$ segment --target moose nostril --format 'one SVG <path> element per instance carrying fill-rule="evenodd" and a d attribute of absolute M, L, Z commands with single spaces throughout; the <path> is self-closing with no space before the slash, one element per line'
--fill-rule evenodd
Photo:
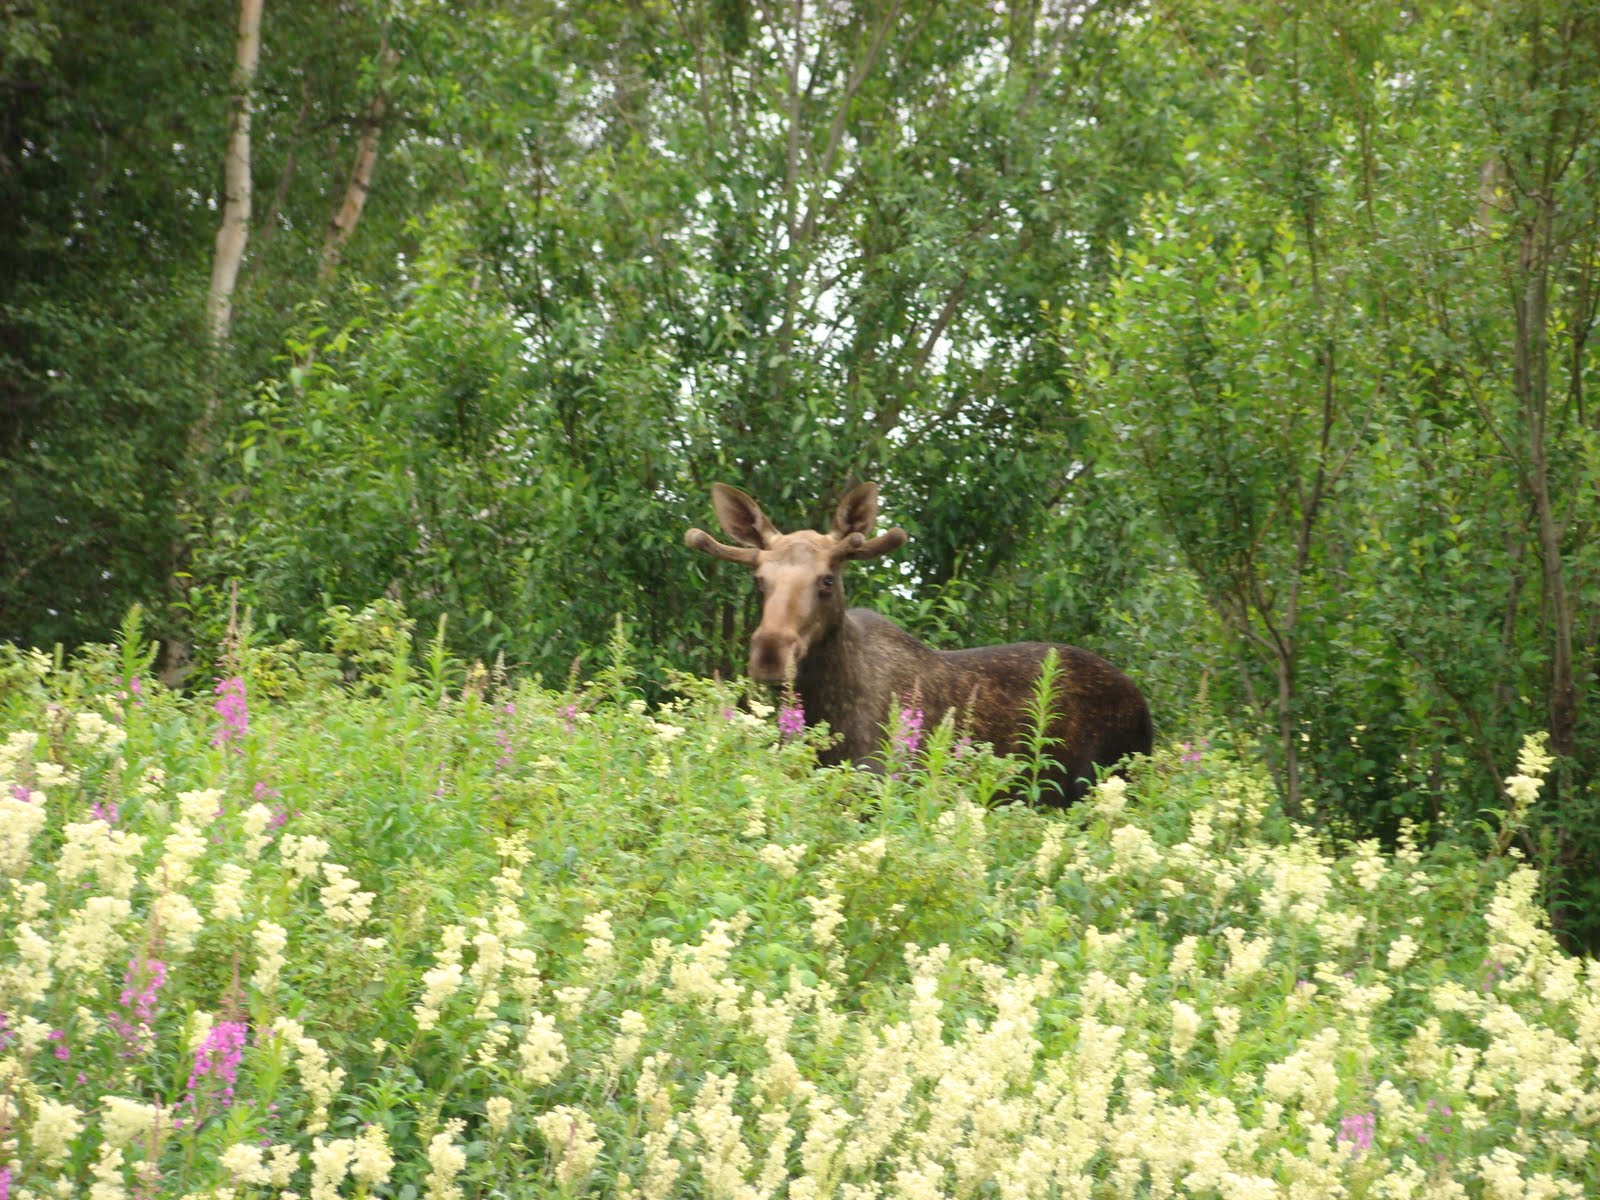
<path fill-rule="evenodd" d="M 793 668 L 798 639 L 793 635 L 758 635 L 752 639 L 750 653 L 750 672 L 752 676 L 765 681 L 777 681 Z"/>

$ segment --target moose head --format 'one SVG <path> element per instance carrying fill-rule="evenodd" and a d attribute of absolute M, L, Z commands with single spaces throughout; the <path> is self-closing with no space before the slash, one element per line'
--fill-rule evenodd
<path fill-rule="evenodd" d="M 854 488 L 838 504 L 829 533 L 804 530 L 781 534 L 751 497 L 738 489 L 721 483 L 712 485 L 713 505 L 723 529 L 741 546 L 724 545 L 696 527 L 684 536 L 687 546 L 754 567 L 757 588 L 762 598 L 761 620 L 751 639 L 748 670 L 752 678 L 765 682 L 792 682 L 799 665 L 815 646 L 838 628 L 845 614 L 842 569 L 849 560 L 875 558 L 903 545 L 908 535 L 898 526 L 871 537 L 878 515 L 878 486 L 870 481 Z"/>

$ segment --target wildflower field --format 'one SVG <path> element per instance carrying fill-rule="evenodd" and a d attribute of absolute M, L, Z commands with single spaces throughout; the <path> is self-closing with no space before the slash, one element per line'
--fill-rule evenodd
<path fill-rule="evenodd" d="M 1264 776 L 1222 751 L 1174 743 L 1065 813 L 991 802 L 1016 767 L 906 715 L 883 776 L 811 767 L 817 732 L 716 681 L 683 679 L 675 699 L 650 707 L 631 690 L 625 645 L 589 682 L 554 689 L 451 663 L 438 645 L 413 647 L 403 623 L 345 616 L 344 656 L 238 643 L 227 676 L 187 697 L 152 684 L 137 632 L 68 663 L 0 647 L 0 1197 L 697 1197 L 714 1200 L 928 1197 L 1577 1197 L 1600 1194 L 1600 968 L 1557 948 L 1508 833 L 1549 764 L 1533 738 L 1489 826 L 1486 852 L 1334 843 L 1281 819 Z"/>

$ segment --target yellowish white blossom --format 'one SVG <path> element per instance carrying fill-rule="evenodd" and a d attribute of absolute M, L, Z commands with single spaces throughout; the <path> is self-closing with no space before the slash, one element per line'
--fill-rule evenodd
<path fill-rule="evenodd" d="M 592 1170 L 603 1147 L 591 1118 L 582 1110 L 566 1105 L 561 1105 L 535 1118 L 534 1125 L 548 1145 L 555 1160 L 555 1173 L 558 1184 L 569 1187 L 584 1180 Z"/>
<path fill-rule="evenodd" d="M 762 847 L 758 853 L 759 860 L 783 879 L 793 878 L 798 873 L 798 864 L 809 848 L 802 842 L 784 846 L 774 843 L 768 843 Z"/>
<path fill-rule="evenodd" d="M 425 1178 L 425 1195 L 428 1200 L 460 1200 L 463 1191 L 456 1181 L 468 1162 L 465 1152 L 456 1141 L 465 1125 L 460 1119 L 447 1122 L 445 1128 L 431 1137 L 426 1154 L 430 1168 Z"/>
<path fill-rule="evenodd" d="M 526 1084 L 533 1087 L 543 1086 L 553 1080 L 567 1064 L 568 1052 L 564 1039 L 556 1028 L 554 1017 L 534 1011 L 530 1016 L 525 1034 L 519 1048 L 520 1067 L 519 1078 Z"/>

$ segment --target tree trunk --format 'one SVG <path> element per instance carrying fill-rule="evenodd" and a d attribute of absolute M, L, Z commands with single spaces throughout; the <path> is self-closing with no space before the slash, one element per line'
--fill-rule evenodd
<path fill-rule="evenodd" d="M 223 215 L 216 239 L 212 275 L 207 304 L 207 326 L 212 342 L 219 345 L 227 341 L 231 333 L 232 299 L 248 238 L 251 209 L 251 151 L 250 138 L 253 84 L 259 56 L 263 0 L 240 0 L 229 136 L 224 161 Z"/>
<path fill-rule="evenodd" d="M 325 240 L 318 282 L 327 284 L 337 266 L 344 245 L 360 219 L 369 191 L 378 153 L 383 121 L 388 101 L 387 79 L 382 79 L 364 114 L 363 125 L 349 179 L 341 205 L 333 217 Z M 379 75 L 384 77 L 398 60 L 398 53 L 385 43 L 379 54 Z"/>
<path fill-rule="evenodd" d="M 1548 457 L 1549 385 L 1549 284 L 1553 257 L 1552 238 L 1553 214 L 1552 182 L 1532 199 L 1532 210 L 1525 218 L 1517 267 L 1519 279 L 1515 297 L 1516 333 L 1513 360 L 1513 383 L 1523 415 L 1528 441 L 1527 480 L 1535 513 L 1544 599 L 1551 622 L 1551 671 L 1549 701 L 1551 746 L 1559 755 L 1571 757 L 1576 751 L 1577 690 L 1573 666 L 1573 620 L 1563 561 L 1563 538 L 1551 494 Z"/>

